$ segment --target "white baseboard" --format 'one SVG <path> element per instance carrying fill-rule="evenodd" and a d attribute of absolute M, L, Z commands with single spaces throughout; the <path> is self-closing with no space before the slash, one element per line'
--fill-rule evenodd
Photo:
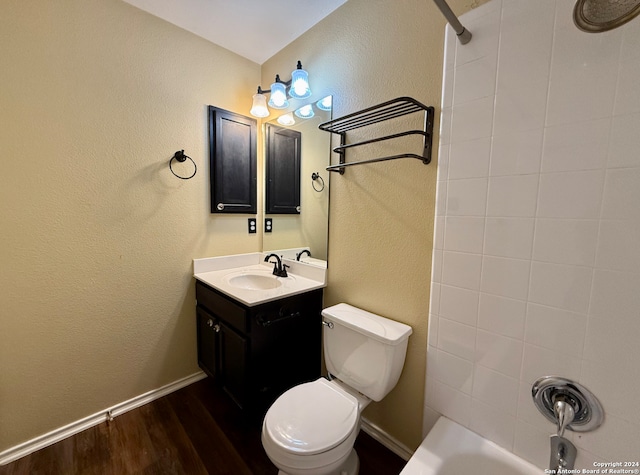
<path fill-rule="evenodd" d="M 413 454 L 413 451 L 383 430 L 378 426 L 372 423 L 365 418 L 361 418 L 361 430 L 362 430 L 381 444 L 403 459 L 408 461 Z"/>
<path fill-rule="evenodd" d="M 207 377 L 204 372 L 198 372 L 176 381 L 105 409 L 99 412 L 47 433 L 8 449 L 0 453 L 0 465 L 5 465 L 27 455 L 108 420 L 111 417 L 115 417 L 185 387 Z"/>

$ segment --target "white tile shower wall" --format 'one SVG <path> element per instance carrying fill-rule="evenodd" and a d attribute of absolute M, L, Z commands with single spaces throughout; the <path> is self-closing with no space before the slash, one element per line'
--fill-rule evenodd
<path fill-rule="evenodd" d="M 461 17 L 474 36 L 470 44 L 461 46 L 448 28 L 445 49 L 430 331 L 428 347 L 424 431 L 428 431 L 440 413 L 446 415 L 543 468 L 549 457 L 548 437 L 555 429 L 535 408 L 530 397 L 531 384 L 539 377 L 554 374 L 575 379 L 596 393 L 606 411 L 605 423 L 595 432 L 568 435 L 579 448 L 578 468 L 591 468 L 592 461 L 640 461 L 640 377 L 640 138 L 640 17 L 610 33 L 590 34 L 579 31 L 572 23 L 573 0 L 493 0 Z"/>

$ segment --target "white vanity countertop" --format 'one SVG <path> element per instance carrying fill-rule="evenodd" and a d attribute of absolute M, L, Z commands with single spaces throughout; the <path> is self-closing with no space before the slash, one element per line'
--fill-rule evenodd
<path fill-rule="evenodd" d="M 326 269 L 286 259 L 282 263 L 290 266 L 287 270 L 289 277 L 277 277 L 276 279 L 280 284 L 277 288 L 269 289 L 246 289 L 233 285 L 228 281 L 233 277 L 245 274 L 271 276 L 274 264 L 264 262 L 265 253 L 244 254 L 200 259 L 193 260 L 195 278 L 234 299 L 248 306 L 252 306 L 317 289 L 324 288 L 326 284 Z"/>

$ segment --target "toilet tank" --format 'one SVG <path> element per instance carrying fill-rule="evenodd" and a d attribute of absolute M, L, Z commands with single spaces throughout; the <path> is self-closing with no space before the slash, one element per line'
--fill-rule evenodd
<path fill-rule="evenodd" d="M 409 326 L 346 304 L 342 303 L 323 310 L 323 342 L 325 363 L 330 374 L 375 401 L 380 401 L 396 386 L 404 365 L 409 335 L 413 332 Z"/>

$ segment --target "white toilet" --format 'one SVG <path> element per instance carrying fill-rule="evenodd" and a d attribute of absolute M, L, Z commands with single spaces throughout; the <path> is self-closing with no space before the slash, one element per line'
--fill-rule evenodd
<path fill-rule="evenodd" d="M 279 475 L 357 475 L 359 467 L 359 460 L 353 446 L 359 431 L 360 414 L 371 400 L 380 401 L 395 387 L 403 368 L 409 336 L 412 332 L 411 327 L 342 303 L 323 310 L 323 339 L 325 361 L 331 380 L 323 378 L 296 386 L 282 394 L 267 411 L 262 425 L 262 443 L 269 458 L 280 470 Z"/>

